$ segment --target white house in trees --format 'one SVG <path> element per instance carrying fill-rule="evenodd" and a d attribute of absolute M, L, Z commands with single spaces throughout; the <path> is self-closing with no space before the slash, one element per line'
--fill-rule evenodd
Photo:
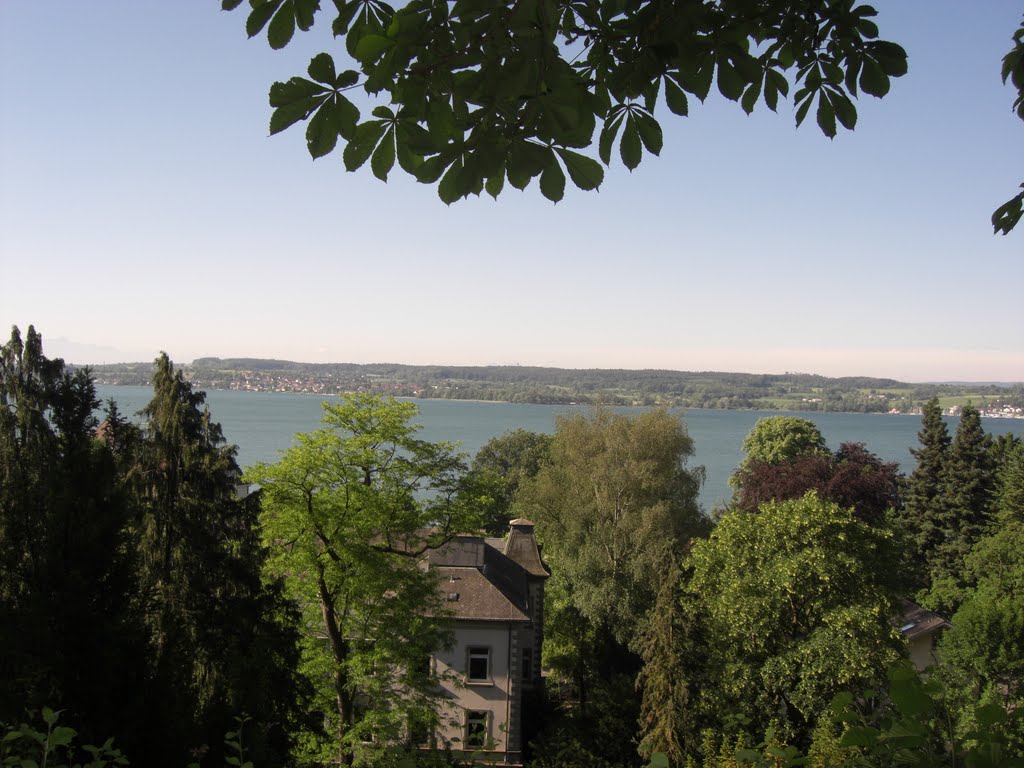
<path fill-rule="evenodd" d="M 439 574 L 443 598 L 454 616 L 454 646 L 436 653 L 430 660 L 444 690 L 445 701 L 437 740 L 450 742 L 453 748 L 476 754 L 491 763 L 521 764 L 523 692 L 541 684 L 541 651 L 543 632 L 544 584 L 550 573 L 543 561 L 531 521 L 515 519 L 505 539 L 462 535 L 428 555 L 428 566 Z"/>

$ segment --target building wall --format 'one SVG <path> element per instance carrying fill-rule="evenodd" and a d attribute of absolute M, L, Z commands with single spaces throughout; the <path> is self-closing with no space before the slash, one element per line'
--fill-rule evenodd
<path fill-rule="evenodd" d="M 915 669 L 919 672 L 924 671 L 926 668 L 935 664 L 935 660 L 933 656 L 933 648 L 936 636 L 933 632 L 913 638 L 907 642 L 907 653 Z"/>
<path fill-rule="evenodd" d="M 434 660 L 435 670 L 450 701 L 441 716 L 442 724 L 438 738 L 452 742 L 452 749 L 465 749 L 466 727 L 466 712 L 471 711 L 486 711 L 488 715 L 487 734 L 495 752 L 519 751 L 518 739 L 519 729 L 518 717 L 511 723 L 512 698 L 516 696 L 518 686 L 514 682 L 519 663 L 512 664 L 513 636 L 512 625 L 506 622 L 474 622 L 458 621 L 454 633 L 455 644 L 452 648 L 437 653 Z M 468 682 L 467 668 L 470 647 L 490 649 L 490 682 Z M 518 647 L 518 636 L 514 643 Z"/>

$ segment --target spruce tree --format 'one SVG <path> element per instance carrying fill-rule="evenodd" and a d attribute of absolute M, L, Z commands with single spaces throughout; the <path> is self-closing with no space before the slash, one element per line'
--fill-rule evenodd
<path fill-rule="evenodd" d="M 692 731 L 687 670 L 687 629 L 682 610 L 682 574 L 679 566 L 670 559 L 653 607 L 649 612 L 640 630 L 637 647 L 644 664 L 637 678 L 637 687 L 641 694 L 640 733 L 641 737 L 638 749 L 642 757 L 649 760 L 654 753 L 663 753 L 668 757 L 670 765 L 682 765 L 685 759 L 686 751 L 683 741 L 687 733 Z"/>
<path fill-rule="evenodd" d="M 1024 523 L 1024 441 L 1019 441 L 1005 454 L 998 476 L 998 485 L 996 499 L 996 511 L 998 519 L 1003 524 L 1013 521 Z"/>
<path fill-rule="evenodd" d="M 926 602 L 934 609 L 951 615 L 963 600 L 965 588 L 971 587 L 965 573 L 965 560 L 977 542 L 985 533 L 991 519 L 996 479 L 991 452 L 991 438 L 982 429 L 979 411 L 968 404 L 963 408 L 957 430 L 948 454 L 942 480 L 938 522 L 939 539 L 929 558 L 931 585 Z"/>
<path fill-rule="evenodd" d="M 937 548 L 943 537 L 943 506 L 942 497 L 946 464 L 951 440 L 937 398 L 933 398 L 924 405 L 922 427 L 918 434 L 920 448 L 910 450 L 918 463 L 908 479 L 904 496 L 905 506 L 901 516 L 908 546 L 912 550 L 906 554 L 914 572 L 920 574 L 920 586 L 927 587 L 931 580 L 931 570 Z"/>
<path fill-rule="evenodd" d="M 145 425 L 129 472 L 141 506 L 137 535 L 141 584 L 146 624 L 151 636 L 150 684 L 157 731 L 152 741 L 169 746 L 146 760 L 151 764 L 181 765 L 186 749 L 208 743 L 216 752 L 235 715 L 247 713 L 257 727 L 249 732 L 263 761 L 282 762 L 290 743 L 289 729 L 297 713 L 297 613 L 276 582 L 264 587 L 260 576 L 265 555 L 260 542 L 258 497 L 239 498 L 240 471 L 235 460 L 236 447 L 226 445 L 220 426 L 212 420 L 202 392 L 196 393 L 164 353 L 157 359 L 153 380 L 154 396 L 142 413 Z"/>
<path fill-rule="evenodd" d="M 67 371 L 62 361 L 44 357 L 41 338 L 30 325 L 23 341 L 17 327 L 0 351 L 0 722 L 23 717 L 27 708 L 60 707 L 85 740 L 101 743 L 109 736 L 136 732 L 142 707 L 139 689 L 145 643 L 135 608 L 134 566 L 126 538 L 130 510 L 119 484 L 112 458 L 102 443 L 94 439 L 96 394 L 87 370 Z"/>

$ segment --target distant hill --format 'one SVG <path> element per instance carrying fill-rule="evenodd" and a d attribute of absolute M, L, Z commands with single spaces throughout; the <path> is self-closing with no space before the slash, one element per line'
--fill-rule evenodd
<path fill-rule="evenodd" d="M 465 366 L 333 363 L 305 363 L 273 359 L 204 357 L 180 367 L 198 388 L 267 391 L 311 392 L 326 395 L 349 391 L 375 391 L 399 396 L 537 403 L 600 403 L 808 411 L 909 412 L 933 396 L 941 397 L 947 407 L 970 399 L 976 404 L 1024 404 L 1024 385 L 912 384 L 884 378 L 860 377 L 830 377 L 806 373 L 760 374 L 734 372 L 610 369 L 571 369 L 528 366 Z M 99 365 L 92 369 L 100 384 L 148 384 L 151 373 L 151 363 Z"/>

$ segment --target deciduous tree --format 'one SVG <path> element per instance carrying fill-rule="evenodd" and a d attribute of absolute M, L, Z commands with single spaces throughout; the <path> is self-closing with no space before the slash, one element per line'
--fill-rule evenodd
<path fill-rule="evenodd" d="M 771 465 L 782 464 L 803 456 L 827 454 L 825 441 L 816 425 L 806 419 L 784 416 L 772 416 L 759 419 L 755 426 L 745 439 L 742 447 L 748 461 L 760 461 Z"/>
<path fill-rule="evenodd" d="M 695 543 L 687 562 L 694 572 L 686 587 L 686 620 L 703 639 L 694 651 L 704 662 L 701 677 L 693 682 L 699 712 L 705 723 L 717 727 L 727 715 L 741 714 L 749 718 L 758 734 L 772 724 L 783 738 L 807 738 L 835 692 L 882 681 L 886 666 L 899 656 L 900 642 L 891 621 L 895 585 L 889 583 L 892 537 L 887 530 L 859 522 L 852 512 L 809 493 L 801 499 L 764 504 L 756 516 L 736 510 L 723 516 L 708 540 Z"/>
<path fill-rule="evenodd" d="M 491 536 L 500 536 L 507 532 L 511 506 L 515 497 L 523 483 L 536 475 L 548 461 L 552 439 L 552 435 L 517 429 L 491 439 L 480 448 L 473 460 L 470 471 L 470 481 L 477 483 L 490 499 L 484 510 L 484 528 Z"/>
<path fill-rule="evenodd" d="M 601 408 L 590 414 L 577 413 L 559 418 L 549 462 L 525 488 L 516 509 L 535 521 L 556 581 L 566 581 L 572 602 L 586 619 L 621 646 L 632 643 L 642 620 L 653 604 L 666 562 L 679 557 L 692 538 L 705 532 L 708 523 L 697 506 L 697 496 L 703 477 L 703 468 L 688 468 L 685 463 L 693 451 L 693 443 L 680 419 L 661 409 L 627 417 Z"/>
<path fill-rule="evenodd" d="M 785 463 L 771 464 L 763 461 L 747 460 L 736 475 L 736 507 L 755 513 L 764 502 L 799 498 L 810 490 L 816 491 L 821 498 L 855 510 L 858 519 L 873 524 L 881 523 L 887 511 L 898 509 L 901 503 L 898 464 L 883 462 L 860 443 L 843 443 L 834 455 L 817 453 L 803 455 Z"/>
<path fill-rule="evenodd" d="M 436 719 L 437 682 L 421 670 L 421 661 L 446 641 L 442 604 L 433 573 L 420 567 L 425 552 L 478 525 L 475 510 L 459 496 L 465 465 L 449 443 L 430 443 L 416 437 L 415 405 L 373 395 L 353 394 L 337 404 L 324 404 L 323 428 L 300 436 L 275 465 L 257 464 L 248 475 L 262 486 L 264 535 L 273 552 L 269 565 L 272 573 L 285 577 L 290 594 L 304 607 L 303 670 L 317 691 L 317 704 L 330 724 L 326 742 L 311 734 L 306 741 L 306 759 L 352 764 L 363 742 L 394 743 L 412 715 L 423 723 Z"/>
<path fill-rule="evenodd" d="M 381 0 L 337 1 L 331 26 L 335 36 L 344 39 L 348 62 L 323 52 L 313 58 L 305 76 L 271 86 L 271 134 L 305 120 L 308 151 L 317 159 L 344 143 L 344 165 L 352 171 L 369 161 L 374 175 L 386 180 L 395 163 L 422 183 L 438 183 L 439 196 L 447 203 L 485 190 L 496 198 L 506 181 L 520 190 L 539 176 L 541 193 L 557 202 L 563 195 L 567 175 L 580 189 L 596 189 L 605 177 L 600 163 L 578 150 L 591 148 L 597 134 L 598 156 L 608 166 L 616 143 L 624 166 L 635 169 L 644 153 L 659 155 L 664 139 L 656 114 L 688 115 L 694 97 L 702 102 L 713 88 L 749 113 L 760 100 L 772 111 L 793 92 L 798 126 L 813 110 L 818 127 L 829 137 L 857 123 L 857 95 L 885 96 L 893 79 L 907 72 L 906 54 L 899 45 L 878 39 L 874 8 L 848 0 L 762 0 L 756 3 L 685 0 L 675 3 L 524 0 L 511 4 L 472 0 L 455 3 L 411 0 L 397 10 Z M 297 31 L 311 29 L 321 5 L 318 0 L 253 0 L 245 27 L 251 38 L 264 30 L 272 48 L 283 48 Z M 346 93 L 357 86 L 380 101 L 366 119 Z M 222 0 L 222 8 L 236 8 L 242 0 Z"/>

